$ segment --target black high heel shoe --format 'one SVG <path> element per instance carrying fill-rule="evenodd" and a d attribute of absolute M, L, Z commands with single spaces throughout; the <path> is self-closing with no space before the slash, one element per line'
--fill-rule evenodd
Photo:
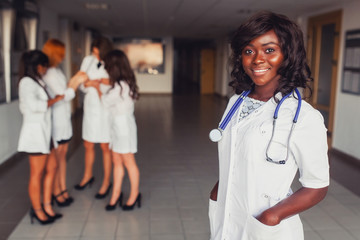
<path fill-rule="evenodd" d="M 54 219 L 49 218 L 49 217 L 45 220 L 43 220 L 39 219 L 37 215 L 36 214 L 37 211 L 41 211 L 43 209 L 39 209 L 33 210 L 35 209 L 31 208 L 29 214 L 31 222 L 31 224 L 33 224 L 33 220 L 34 218 L 42 225 L 50 224 L 54 222 Z"/>
<path fill-rule="evenodd" d="M 115 203 L 114 205 L 109 205 L 111 204 L 106 205 L 105 209 L 107 210 L 105 211 L 111 211 L 115 209 L 118 202 L 119 202 L 119 207 L 122 207 L 123 195 L 123 193 L 121 193 L 118 199 Z"/>
<path fill-rule="evenodd" d="M 128 211 L 133 210 L 136 204 L 137 204 L 139 209 L 141 206 L 141 193 L 139 193 L 135 201 L 132 205 L 128 205 L 126 204 L 121 208 L 125 211 Z"/>
<path fill-rule="evenodd" d="M 74 201 L 73 197 L 69 196 L 67 199 L 65 196 L 63 196 L 65 200 L 65 201 L 69 203 L 69 205 Z M 66 189 L 62 191 L 61 194 L 62 195 L 64 195 L 64 193 L 68 193 L 68 190 Z"/>
<path fill-rule="evenodd" d="M 112 183 L 110 183 L 105 193 L 103 194 L 97 193 L 95 196 L 96 199 L 102 199 L 106 197 L 109 193 L 112 186 Z"/>
<path fill-rule="evenodd" d="M 73 187 L 77 190 L 82 190 L 89 185 L 90 188 L 91 186 L 94 181 L 94 177 L 92 177 L 83 185 L 77 184 Z"/>
<path fill-rule="evenodd" d="M 70 202 L 66 201 L 66 200 L 64 197 L 65 201 L 59 201 L 57 198 L 63 195 L 62 194 L 61 192 L 60 194 L 56 195 L 52 195 L 51 205 L 55 205 L 54 204 L 55 201 L 56 203 L 59 207 L 65 207 L 70 205 Z"/>
<path fill-rule="evenodd" d="M 42 205 L 42 209 L 47 217 L 50 219 L 54 220 L 55 222 L 55 220 L 60 218 L 64 215 L 57 213 L 54 214 L 56 215 L 51 215 L 48 213 L 46 211 L 44 207 L 46 205 L 51 205 L 51 203 L 45 203 Z"/>

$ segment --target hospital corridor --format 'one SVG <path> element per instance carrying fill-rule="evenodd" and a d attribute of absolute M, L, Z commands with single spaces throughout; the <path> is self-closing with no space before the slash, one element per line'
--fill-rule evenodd
<path fill-rule="evenodd" d="M 360 240 L 360 0 L 256 0 L 0 0 L 0 240 L 329 240 Z"/>

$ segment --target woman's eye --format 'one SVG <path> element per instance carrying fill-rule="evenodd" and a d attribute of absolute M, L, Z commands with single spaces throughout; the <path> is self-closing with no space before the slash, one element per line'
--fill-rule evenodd
<path fill-rule="evenodd" d="M 252 53 L 252 50 L 248 49 L 243 51 L 245 52 L 244 53 L 248 55 Z"/>
<path fill-rule="evenodd" d="M 269 48 L 265 50 L 266 53 L 270 53 L 275 51 L 275 49 L 271 48 Z"/>

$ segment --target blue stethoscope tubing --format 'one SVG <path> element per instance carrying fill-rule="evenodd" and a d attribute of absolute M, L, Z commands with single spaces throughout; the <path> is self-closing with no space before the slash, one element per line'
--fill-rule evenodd
<path fill-rule="evenodd" d="M 216 129 L 211 130 L 209 134 L 209 137 L 211 141 L 216 142 L 220 141 L 222 137 L 222 132 L 223 132 L 230 121 L 232 117 L 243 101 L 248 95 L 251 91 L 252 90 L 248 90 L 241 93 L 241 94 L 231 108 L 228 113 L 220 124 L 218 128 Z"/>
<path fill-rule="evenodd" d="M 270 149 L 272 141 L 274 136 L 276 125 L 276 121 L 278 118 L 278 113 L 280 109 L 281 105 L 293 92 L 291 92 L 283 97 L 277 105 L 274 113 L 273 120 L 273 125 L 272 134 L 268 145 L 266 151 L 266 160 L 273 163 L 280 164 L 285 164 L 288 158 L 289 154 L 289 145 L 291 136 L 296 123 L 297 123 L 298 118 L 301 108 L 301 102 L 302 100 L 301 95 L 297 88 L 294 88 L 298 98 L 298 104 L 295 115 L 293 119 L 292 127 L 291 127 L 287 142 L 287 154 L 285 159 L 277 161 L 272 159 L 268 155 L 268 150 Z M 247 90 L 242 93 L 233 105 L 224 119 L 220 124 L 218 128 L 211 131 L 209 135 L 210 139 L 214 142 L 220 141 L 222 137 L 222 133 L 230 121 L 232 117 L 243 101 L 247 97 L 251 90 Z"/>

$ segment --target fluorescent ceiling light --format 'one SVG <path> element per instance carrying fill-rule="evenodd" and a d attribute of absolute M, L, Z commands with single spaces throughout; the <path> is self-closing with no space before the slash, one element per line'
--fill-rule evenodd
<path fill-rule="evenodd" d="M 106 3 L 85 3 L 85 8 L 91 10 L 107 10 L 109 9 L 109 5 Z"/>

